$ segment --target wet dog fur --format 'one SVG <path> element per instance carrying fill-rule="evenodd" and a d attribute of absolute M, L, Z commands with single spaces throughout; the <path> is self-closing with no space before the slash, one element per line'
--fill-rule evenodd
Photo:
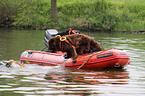
<path fill-rule="evenodd" d="M 69 42 L 69 43 L 65 41 L 60 41 L 60 37 L 55 37 L 51 38 L 48 42 L 49 48 L 48 47 L 49 52 L 51 50 L 53 52 L 59 51 L 66 52 L 68 57 L 73 57 L 74 62 L 77 62 L 75 61 L 78 55 L 83 55 L 81 54 L 87 53 L 91 50 L 94 49 L 92 50 L 98 51 L 102 51 L 103 49 L 101 45 L 96 41 L 90 37 L 86 35 L 82 34 L 73 34 L 71 35 L 65 35 L 65 36 Z"/>

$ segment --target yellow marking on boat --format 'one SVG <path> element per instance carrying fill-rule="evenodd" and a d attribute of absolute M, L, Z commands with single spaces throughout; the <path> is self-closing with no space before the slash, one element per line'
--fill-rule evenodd
<path fill-rule="evenodd" d="M 30 62 L 28 61 L 24 61 L 27 63 L 25 64 L 30 64 Z"/>

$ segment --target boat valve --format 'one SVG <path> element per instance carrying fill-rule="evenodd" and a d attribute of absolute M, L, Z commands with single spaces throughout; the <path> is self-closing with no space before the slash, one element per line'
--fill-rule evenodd
<path fill-rule="evenodd" d="M 118 67 L 116 68 L 120 67 L 120 64 L 119 63 L 116 63 L 114 67 Z"/>

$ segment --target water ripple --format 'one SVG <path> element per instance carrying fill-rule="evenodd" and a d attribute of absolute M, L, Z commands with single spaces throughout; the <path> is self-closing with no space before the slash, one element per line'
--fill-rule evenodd
<path fill-rule="evenodd" d="M 117 69 L 95 70 L 85 70 L 65 69 L 58 66 L 54 67 L 48 66 L 42 66 L 35 64 L 26 64 L 26 67 L 22 67 L 13 64 L 13 67 L 7 67 L 0 64 L 0 95 L 5 96 L 61 96 L 138 96 L 144 96 L 145 92 L 145 58 L 144 60 L 145 54 L 145 48 L 144 44 L 145 42 L 144 35 L 132 34 L 124 34 L 120 33 L 116 34 L 104 33 L 100 36 L 100 32 L 96 33 L 89 33 L 97 40 L 102 44 L 105 49 L 115 48 L 118 49 L 122 49 L 126 51 L 130 57 L 130 65 L 129 65 L 123 69 Z M 0 42 L 3 46 L 1 55 L 2 55 L 0 59 L 4 57 L 4 59 L 15 58 L 19 63 L 19 57 L 21 52 L 31 47 L 35 48 L 40 49 L 40 47 L 43 43 L 40 39 L 32 38 L 25 38 L 21 41 L 17 40 L 10 43 L 8 48 L 6 45 L 8 41 L 12 39 L 5 39 L 4 42 Z M 22 34 L 26 36 L 24 37 L 30 36 L 37 35 L 36 32 L 17 32 L 13 35 L 13 32 L 9 32 L 9 37 L 17 38 L 17 33 L 20 37 Z M 32 46 L 25 46 L 29 44 L 24 40 L 26 40 L 33 42 Z M 37 33 L 43 37 L 42 34 L 44 32 L 37 32 Z M 15 53 L 20 53 L 17 57 Z M 8 50 L 12 50 L 9 53 Z M 15 43 L 16 45 L 18 47 L 15 47 Z M 2 62 L 6 60 L 2 60 Z M 39 47 L 38 45 L 39 42 Z"/>

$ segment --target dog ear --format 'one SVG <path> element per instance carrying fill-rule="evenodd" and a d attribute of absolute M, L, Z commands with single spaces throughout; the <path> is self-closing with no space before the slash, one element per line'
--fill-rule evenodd
<path fill-rule="evenodd" d="M 48 42 L 49 47 L 48 48 L 48 52 L 49 50 L 53 52 L 60 51 L 59 45 L 60 41 L 59 37 L 55 37 L 51 38 Z"/>
<path fill-rule="evenodd" d="M 53 50 L 55 45 L 54 43 L 55 43 L 52 37 L 48 42 L 48 50 Z"/>

